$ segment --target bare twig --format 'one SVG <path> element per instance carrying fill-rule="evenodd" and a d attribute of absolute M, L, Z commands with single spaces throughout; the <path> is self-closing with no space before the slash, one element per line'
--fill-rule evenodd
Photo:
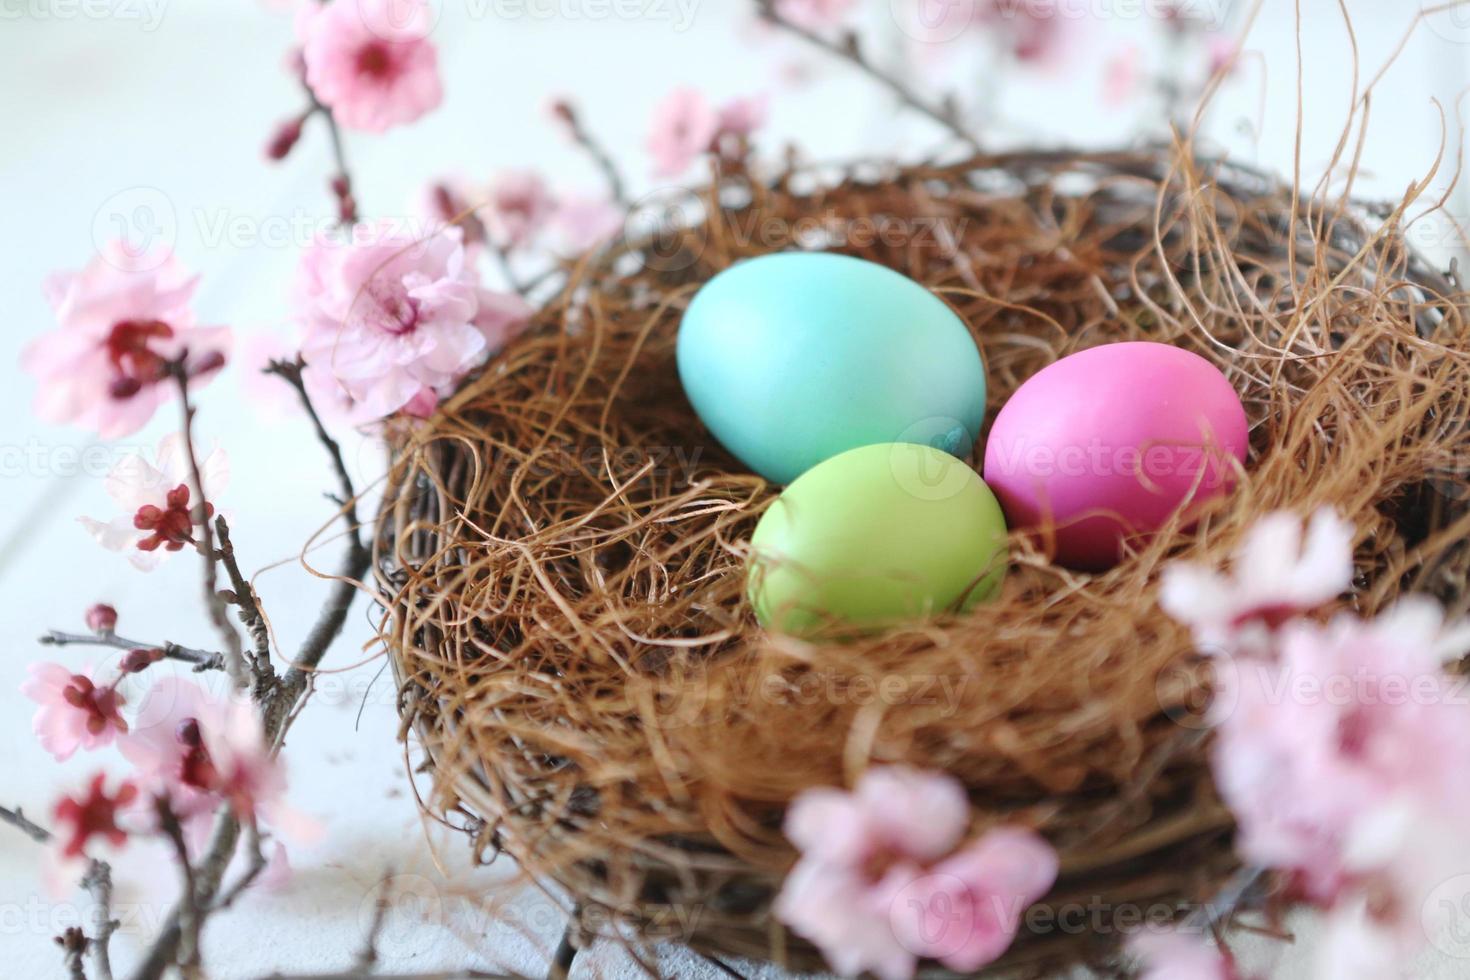
<path fill-rule="evenodd" d="M 246 840 L 244 844 L 247 862 L 247 866 L 238 879 L 222 893 L 209 912 L 214 913 L 229 908 L 256 880 L 265 869 L 267 865 L 258 823 L 251 821 L 246 827 Z"/>
<path fill-rule="evenodd" d="M 268 696 L 274 684 L 275 675 L 270 660 L 270 638 L 269 629 L 252 586 L 240 569 L 226 519 L 222 515 L 215 518 L 215 529 L 219 542 L 219 558 L 231 582 L 234 603 L 239 609 L 239 617 L 249 633 L 253 644 L 253 653 L 250 658 L 250 666 L 255 684 L 253 693 L 257 701 L 261 701 Z"/>
<path fill-rule="evenodd" d="M 41 644 L 60 647 L 77 645 L 106 647 L 125 651 L 140 650 L 160 650 L 165 658 L 194 665 L 196 671 L 224 669 L 224 659 L 222 654 L 184 646 L 168 641 L 156 644 L 137 641 L 122 637 L 114 633 L 92 634 L 75 634 L 52 630 L 38 639 Z"/>
<path fill-rule="evenodd" d="M 557 101 L 554 107 L 555 114 L 566 124 L 570 135 L 578 147 L 585 151 L 603 175 L 611 198 L 616 204 L 625 209 L 629 206 L 625 183 L 618 166 L 602 143 L 586 129 L 574 107 L 567 100 Z"/>
<path fill-rule="evenodd" d="M 10 809 L 0 805 L 0 821 L 14 826 L 37 843 L 44 844 L 50 840 L 51 836 L 49 831 L 25 817 L 20 808 Z"/>
<path fill-rule="evenodd" d="M 178 818 L 165 797 L 159 796 L 154 799 L 154 809 L 162 834 L 173 844 L 182 879 L 180 910 L 181 937 L 179 961 L 184 966 L 197 963 L 200 955 L 200 940 L 204 919 L 203 905 L 199 898 L 193 866 Z"/>
<path fill-rule="evenodd" d="M 63 952 L 64 962 L 69 980 L 86 980 L 86 973 L 83 959 L 88 943 L 84 933 L 79 927 L 69 927 L 54 939 Z"/>
<path fill-rule="evenodd" d="M 193 440 L 193 421 L 195 412 L 189 395 L 189 374 L 186 363 L 181 359 L 168 364 L 179 390 L 181 407 L 181 428 L 193 495 L 192 508 L 200 528 L 200 540 L 198 546 L 203 558 L 203 598 L 211 620 L 224 643 L 224 661 L 226 670 L 235 686 L 243 689 L 247 682 L 240 635 L 228 619 L 226 602 L 217 589 L 217 557 L 207 510 L 207 500 Z"/>
<path fill-rule="evenodd" d="M 937 104 L 931 103 L 901 79 L 873 63 L 863 52 L 858 36 L 850 32 L 844 35 L 841 41 L 836 41 L 790 19 L 779 10 L 775 0 L 753 0 L 760 18 L 822 50 L 832 56 L 850 63 L 887 89 L 903 104 L 932 120 L 977 153 L 981 151 L 980 143 L 964 126 L 952 99 L 943 99 Z"/>
<path fill-rule="evenodd" d="M 553 954 L 547 980 L 567 980 L 578 952 L 580 909 L 575 909 Z"/>

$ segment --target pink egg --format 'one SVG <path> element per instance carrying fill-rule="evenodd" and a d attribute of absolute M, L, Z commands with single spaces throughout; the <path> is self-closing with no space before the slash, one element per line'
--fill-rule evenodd
<path fill-rule="evenodd" d="M 998 497 L 1011 529 L 1054 525 L 1057 563 L 1078 569 L 1101 570 L 1118 562 L 1123 538 L 1153 532 L 1165 524 L 1185 502 L 1193 505 L 1226 492 L 1234 485 L 1236 461 L 1245 461 L 1248 444 L 1247 418 L 1239 397 L 1222 372 L 1201 356 L 1167 344 L 1128 341 L 1081 351 L 1044 368 L 1024 383 L 1001 409 L 992 427 L 985 452 L 984 479 Z"/>

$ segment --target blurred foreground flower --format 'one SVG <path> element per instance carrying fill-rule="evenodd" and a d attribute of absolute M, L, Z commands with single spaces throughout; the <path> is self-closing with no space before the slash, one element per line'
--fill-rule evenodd
<path fill-rule="evenodd" d="M 192 376 L 201 380 L 218 371 L 230 342 L 227 328 L 196 328 L 189 304 L 198 281 L 170 257 L 135 254 L 128 245 L 117 241 L 80 271 L 53 274 L 44 287 L 60 328 L 35 339 L 24 351 L 21 365 L 39 381 L 35 412 L 46 421 L 77 424 L 94 430 L 105 439 L 136 433 L 175 391 L 167 376 L 167 364 L 189 352 Z"/>
<path fill-rule="evenodd" d="M 128 731 L 128 725 L 118 711 L 126 701 L 114 685 L 97 685 L 91 668 L 76 672 L 60 664 L 43 662 L 30 664 L 27 678 L 20 686 L 20 693 L 40 705 L 33 718 L 33 730 L 43 748 L 59 761 L 64 761 L 79 749 L 94 750 L 112 743 L 115 737 Z"/>
<path fill-rule="evenodd" d="M 351 418 L 360 424 L 375 421 L 400 410 L 426 415 L 455 382 L 527 325 L 531 309 L 519 296 L 485 289 L 463 246 L 461 228 L 451 226 L 420 240 L 386 222 L 355 227 L 351 243 L 323 237 L 307 250 L 300 267 L 295 296 L 296 316 L 303 329 L 302 350 L 308 383 L 316 390 L 334 389 L 351 404 Z"/>
<path fill-rule="evenodd" d="M 77 519 L 104 548 L 126 553 L 134 566 L 144 571 L 153 569 L 165 553 L 179 550 L 194 539 L 197 500 L 192 500 L 192 478 L 185 440 L 181 433 L 171 433 L 159 442 L 153 464 L 137 454 L 129 454 L 113 467 L 106 479 L 106 491 L 119 507 L 121 515 L 105 523 L 85 516 Z M 230 474 L 228 459 L 223 449 L 217 449 L 198 461 L 206 496 L 204 509 L 206 516 L 213 513 L 213 502 L 227 487 Z"/>
<path fill-rule="evenodd" d="M 74 859 L 83 856 L 92 837 L 101 837 L 114 847 L 120 847 L 127 841 L 128 832 L 118 825 L 118 817 L 137 801 L 138 789 L 129 782 L 122 783 L 114 793 L 109 794 L 105 788 L 106 775 L 98 773 L 91 781 L 85 794 L 79 797 L 63 797 L 55 807 L 56 829 L 56 844 L 62 859 Z"/>
<path fill-rule="evenodd" d="M 868 971 L 885 980 L 912 978 L 919 958 L 933 958 L 956 970 L 970 972 L 994 960 L 1011 945 L 1025 909 L 1050 888 L 1057 871 L 1057 858 L 1050 846 L 1030 831 L 1001 827 L 958 849 L 969 821 L 969 805 L 961 785 L 949 775 L 892 767 L 869 769 L 852 793 L 831 789 L 809 790 L 794 800 L 787 814 L 786 833 L 803 854 L 788 876 L 774 906 L 777 917 L 820 948 L 831 966 L 846 977 Z"/>

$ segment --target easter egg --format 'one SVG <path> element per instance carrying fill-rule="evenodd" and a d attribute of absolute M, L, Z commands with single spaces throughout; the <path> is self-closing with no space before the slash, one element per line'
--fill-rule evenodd
<path fill-rule="evenodd" d="M 1118 563 L 1124 538 L 1156 532 L 1180 510 L 1229 491 L 1234 482 L 1237 462 L 1245 461 L 1248 444 L 1246 413 L 1236 392 L 1218 368 L 1199 355 L 1167 344 L 1128 341 L 1080 351 L 1049 365 L 1024 382 L 998 413 L 987 440 L 983 470 L 985 480 L 997 494 L 1011 528 L 1052 528 L 1057 563 L 1082 570 L 1100 570 Z"/>
<path fill-rule="evenodd" d="M 686 394 L 706 428 L 738 459 L 773 483 L 788 483 L 821 461 L 858 446 L 898 441 L 928 444 L 955 455 L 968 454 L 983 424 L 986 386 L 982 358 L 966 326 L 944 302 L 916 282 L 882 265 L 830 253 L 781 253 L 743 261 L 713 277 L 693 298 L 682 320 L 677 341 L 678 370 Z"/>
<path fill-rule="evenodd" d="M 812 467 L 790 484 L 763 514 L 752 537 L 747 589 L 760 623 L 787 634 L 804 635 L 840 627 L 874 628 L 970 607 L 999 590 L 1007 562 L 1005 521 L 995 496 L 971 467 L 948 453 L 920 444 L 874 444 L 843 452 Z"/>

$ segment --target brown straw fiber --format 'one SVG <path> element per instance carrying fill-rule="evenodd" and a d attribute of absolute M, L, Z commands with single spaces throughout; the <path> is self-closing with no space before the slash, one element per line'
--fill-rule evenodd
<path fill-rule="evenodd" d="M 1211 789 L 1199 712 L 1207 682 L 1185 632 L 1158 609 L 1158 573 L 1172 559 L 1221 563 L 1258 515 L 1332 504 L 1358 523 L 1356 609 L 1372 614 L 1404 590 L 1428 591 L 1463 609 L 1467 568 L 1470 359 L 1467 295 L 1405 246 L 1405 206 L 1370 212 L 1337 199 L 1301 200 L 1268 176 L 1164 148 L 1134 153 L 992 155 L 954 167 L 854 167 L 836 174 L 790 174 L 769 184 L 731 173 L 651 235 L 635 235 L 578 263 L 528 332 L 397 447 L 377 544 L 377 567 L 390 604 L 383 628 L 410 724 L 432 758 L 433 811 L 470 814 L 481 854 L 500 850 L 582 902 L 643 911 L 698 949 L 819 968 L 820 958 L 770 916 L 769 903 L 796 855 L 780 831 L 784 807 L 805 788 L 849 784 L 869 765 L 895 762 L 953 773 L 971 790 L 974 835 L 999 822 L 1034 826 L 1062 852 L 1062 876 L 1040 911 L 1084 905 L 1170 908 L 1214 896 L 1235 872 L 1229 819 Z M 1171 528 L 1103 575 L 1064 571 L 1018 534 L 1003 596 L 964 615 L 945 615 L 848 642 L 808 643 L 766 634 L 743 597 L 747 540 L 776 490 L 727 455 L 694 417 L 678 382 L 673 351 L 681 313 L 701 283 L 740 258 L 813 244 L 859 255 L 905 273 L 943 297 L 969 325 L 989 368 L 989 418 L 1036 370 L 1078 349 L 1137 338 L 1173 343 L 1213 360 L 1241 393 L 1251 421 L 1251 452 L 1239 490 L 1206 506 L 1194 529 Z M 1111 955 L 1118 929 L 1063 924 L 1035 916 L 997 969 L 1024 976 Z"/>

